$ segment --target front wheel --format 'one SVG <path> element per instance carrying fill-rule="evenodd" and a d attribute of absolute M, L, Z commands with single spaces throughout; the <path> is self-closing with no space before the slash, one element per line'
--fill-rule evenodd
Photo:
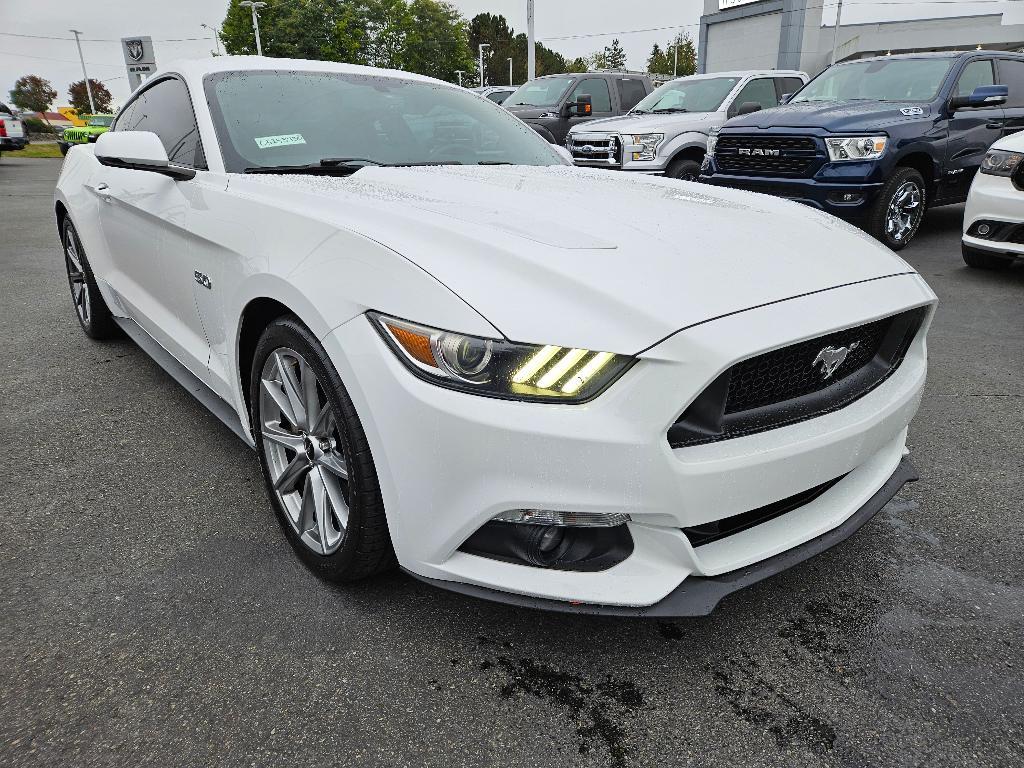
<path fill-rule="evenodd" d="M 64 250 L 66 271 L 76 314 L 83 331 L 91 338 L 99 340 L 115 337 L 118 333 L 117 327 L 97 285 L 96 280 L 77 232 L 69 216 L 66 216 L 61 227 L 61 237 Z"/>
<path fill-rule="evenodd" d="M 394 557 L 377 474 L 363 428 L 347 392 L 327 354 L 314 335 L 293 317 L 287 316 L 274 321 L 259 340 L 251 373 L 250 397 L 254 434 L 268 494 L 287 538 L 304 562 L 319 575 L 334 581 L 350 581 L 379 573 L 393 565 Z"/>
<path fill-rule="evenodd" d="M 701 164 L 694 159 L 680 158 L 672 162 L 667 169 L 665 175 L 671 178 L 695 182 L 699 179 Z"/>
<path fill-rule="evenodd" d="M 884 186 L 876 199 L 868 216 L 867 227 L 868 232 L 893 250 L 899 250 L 905 247 L 915 235 L 922 221 L 926 206 L 926 189 L 923 178 L 919 172 L 912 168 L 903 167 L 897 170 Z"/>

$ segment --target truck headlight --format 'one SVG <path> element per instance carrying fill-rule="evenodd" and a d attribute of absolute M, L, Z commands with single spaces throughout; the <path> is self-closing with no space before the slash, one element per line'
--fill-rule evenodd
<path fill-rule="evenodd" d="M 876 159 L 883 154 L 887 144 L 887 136 L 861 136 L 859 137 L 829 138 L 825 140 L 830 159 L 832 161 L 867 160 Z"/>
<path fill-rule="evenodd" d="M 1008 177 L 1013 175 L 1013 174 L 1024 158 L 1024 154 L 1016 152 L 1011 152 L 999 150 L 989 150 L 986 155 L 980 167 L 980 172 L 987 174 Z"/>
<path fill-rule="evenodd" d="M 710 129 L 708 137 L 706 153 L 705 157 L 709 158 L 714 156 L 716 146 L 719 132 L 717 127 Z"/>
<path fill-rule="evenodd" d="M 624 140 L 633 145 L 631 156 L 632 161 L 649 161 L 655 159 L 658 146 L 664 141 L 664 134 L 660 133 L 649 133 L 645 134 L 623 135 Z"/>
<path fill-rule="evenodd" d="M 488 339 L 445 331 L 368 311 L 369 319 L 391 349 L 412 373 L 425 380 L 443 387 L 485 396 L 517 400 L 575 403 L 587 401 L 597 396 L 628 369 L 636 360 L 632 357 L 578 348 L 514 343 L 501 339 Z"/>

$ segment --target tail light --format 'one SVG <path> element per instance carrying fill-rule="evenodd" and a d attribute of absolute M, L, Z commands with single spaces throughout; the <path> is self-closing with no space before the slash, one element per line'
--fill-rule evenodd
<path fill-rule="evenodd" d="M 0 119 L 0 137 L 7 137 L 7 131 L 5 121 L 2 119 Z"/>

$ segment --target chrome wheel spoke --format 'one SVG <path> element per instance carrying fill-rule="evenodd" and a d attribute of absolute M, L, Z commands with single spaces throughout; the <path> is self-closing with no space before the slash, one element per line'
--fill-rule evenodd
<path fill-rule="evenodd" d="M 308 363 L 300 358 L 298 362 L 299 377 L 301 386 L 302 402 L 307 427 L 312 435 L 317 433 L 311 426 L 316 422 L 320 412 L 320 408 L 317 379 Z"/>
<path fill-rule="evenodd" d="M 296 426 L 305 429 L 308 425 L 307 418 L 300 387 L 300 383 L 291 364 L 282 352 L 275 352 L 275 357 L 282 387 L 289 404 Z"/>
<path fill-rule="evenodd" d="M 338 478 L 347 482 L 348 478 L 348 472 L 347 461 L 343 455 L 334 451 L 332 451 L 323 455 L 318 464 L 328 472 Z"/>
<path fill-rule="evenodd" d="M 345 499 L 341 482 L 338 476 L 329 471 L 325 471 L 321 466 L 321 476 L 332 508 L 340 529 L 343 532 L 347 526 L 349 511 L 347 502 Z"/>
<path fill-rule="evenodd" d="M 304 447 L 304 438 L 300 435 L 296 435 L 283 429 L 279 424 L 268 423 L 263 425 L 262 434 L 263 438 L 283 447 L 301 454 Z"/>
<path fill-rule="evenodd" d="M 296 491 L 300 482 L 311 466 L 304 453 L 298 453 L 287 465 L 279 475 L 274 484 L 275 490 L 283 494 L 290 493 Z"/>
<path fill-rule="evenodd" d="M 310 433 L 319 437 L 330 437 L 334 430 L 336 425 L 333 409 L 329 404 L 325 404 L 317 416 L 315 421 L 310 428 Z"/>
<path fill-rule="evenodd" d="M 293 424 L 297 424 L 297 418 L 292 409 L 291 403 L 280 383 L 271 379 L 263 378 L 261 384 L 264 391 L 271 398 L 282 414 L 287 420 Z"/>

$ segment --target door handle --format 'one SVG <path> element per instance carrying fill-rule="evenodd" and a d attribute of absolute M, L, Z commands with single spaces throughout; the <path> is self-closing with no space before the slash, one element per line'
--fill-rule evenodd
<path fill-rule="evenodd" d="M 90 188 L 105 202 L 110 204 L 112 200 L 109 190 L 109 185 L 103 181 Z"/>
<path fill-rule="evenodd" d="M 1004 121 L 999 120 L 997 121 L 991 121 L 986 124 L 986 128 L 991 129 L 1000 129 L 1000 130 L 1004 128 Z"/>
<path fill-rule="evenodd" d="M 102 192 L 108 190 L 110 186 L 104 182 L 100 182 L 95 188 L 97 192 Z"/>

